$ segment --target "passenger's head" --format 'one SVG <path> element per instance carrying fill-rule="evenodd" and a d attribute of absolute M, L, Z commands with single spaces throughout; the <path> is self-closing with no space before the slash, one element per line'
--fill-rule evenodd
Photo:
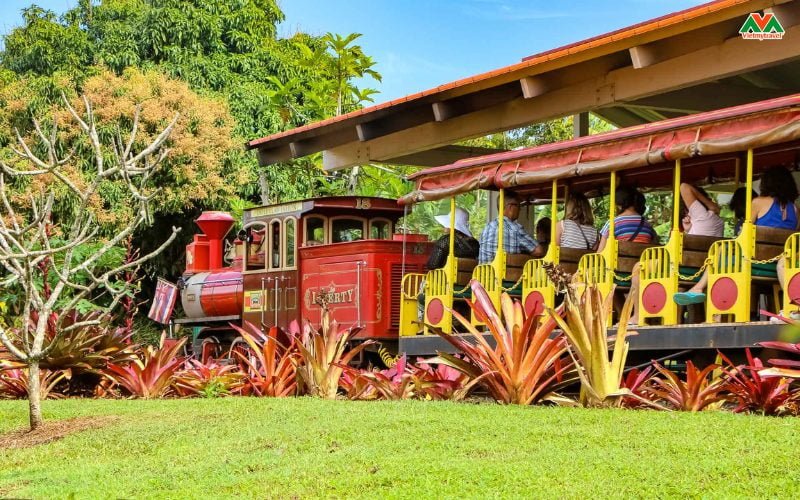
<path fill-rule="evenodd" d="M 735 190 L 728 205 L 733 212 L 736 219 L 743 219 L 746 213 L 747 199 L 746 200 L 747 190 L 745 187 L 740 187 Z M 756 192 L 752 190 L 752 197 L 754 198 L 758 196 Z"/>
<path fill-rule="evenodd" d="M 616 205 L 619 212 L 622 212 L 629 209 L 635 210 L 640 213 L 637 208 L 637 203 L 640 209 L 644 203 L 643 199 L 637 200 L 637 197 L 642 194 L 632 187 L 623 185 L 618 187 L 615 193 L 616 201 Z"/>
<path fill-rule="evenodd" d="M 761 197 L 771 197 L 777 199 L 783 205 L 794 203 L 798 197 L 798 189 L 794 179 L 790 171 L 784 167 L 780 166 L 773 166 L 763 173 L 761 177 L 760 190 Z"/>
<path fill-rule="evenodd" d="M 635 200 L 634 207 L 637 213 L 642 216 L 645 214 L 647 208 L 646 205 L 646 200 L 645 196 L 641 192 L 637 191 L 635 196 Z"/>
<path fill-rule="evenodd" d="M 516 195 L 512 193 L 505 193 L 504 200 L 504 205 L 503 212 L 504 216 L 511 220 L 515 220 L 519 217 L 520 209 L 520 202 Z"/>
<path fill-rule="evenodd" d="M 536 239 L 541 243 L 550 243 L 551 227 L 551 219 L 548 217 L 543 217 L 539 219 L 536 225 Z"/>
<path fill-rule="evenodd" d="M 571 193 L 568 198 L 565 209 L 565 219 L 572 220 L 581 225 L 593 225 L 594 221 L 591 205 L 586 197 L 581 193 Z"/>

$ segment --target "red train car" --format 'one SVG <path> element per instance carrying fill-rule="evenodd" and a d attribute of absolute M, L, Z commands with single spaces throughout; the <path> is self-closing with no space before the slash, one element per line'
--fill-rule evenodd
<path fill-rule="evenodd" d="M 206 212 L 196 221 L 202 230 L 187 247 L 186 269 L 179 284 L 184 316 L 173 322 L 192 327 L 195 352 L 218 348 L 227 344 L 238 334 L 229 325 L 249 322 L 264 329 L 274 326 L 286 328 L 303 317 L 316 325 L 320 322 L 323 301 L 343 327 L 360 326 L 359 339 L 379 339 L 390 343 L 398 337 L 400 284 L 404 273 L 423 271 L 432 244 L 424 236 L 396 234 L 396 224 L 404 212 L 394 199 L 345 196 L 304 200 L 261 207 L 244 211 L 243 225 L 227 251 L 223 252 L 226 235 L 235 222 L 232 216 L 222 212 Z M 227 254 L 228 265 L 224 262 L 223 253 Z"/>

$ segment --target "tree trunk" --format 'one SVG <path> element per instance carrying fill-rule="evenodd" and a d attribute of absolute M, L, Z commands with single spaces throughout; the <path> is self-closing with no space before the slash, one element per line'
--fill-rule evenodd
<path fill-rule="evenodd" d="M 30 426 L 30 430 L 34 431 L 41 426 L 43 422 L 41 412 L 41 397 L 40 374 L 39 360 L 31 360 L 28 366 L 28 396 L 29 404 Z"/>
<path fill-rule="evenodd" d="M 260 194 L 262 205 L 268 205 L 270 202 L 270 193 L 269 184 L 266 172 L 262 170 L 259 174 L 259 180 Z"/>

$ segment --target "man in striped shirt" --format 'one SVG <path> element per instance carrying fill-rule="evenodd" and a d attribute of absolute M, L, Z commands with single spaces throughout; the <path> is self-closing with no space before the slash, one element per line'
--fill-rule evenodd
<path fill-rule="evenodd" d="M 525 232 L 524 228 L 516 221 L 520 212 L 520 204 L 515 195 L 509 193 L 504 196 L 503 223 L 503 248 L 507 254 L 530 254 L 534 257 L 540 257 L 544 255 L 544 249 L 535 239 Z M 479 260 L 480 264 L 490 263 L 495 257 L 498 244 L 498 220 L 494 219 L 486 225 L 481 235 L 480 241 Z"/>

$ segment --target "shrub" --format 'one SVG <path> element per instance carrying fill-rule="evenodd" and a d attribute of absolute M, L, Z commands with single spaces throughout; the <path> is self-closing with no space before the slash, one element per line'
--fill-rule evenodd
<path fill-rule="evenodd" d="M 720 355 L 727 365 L 722 368 L 727 382 L 726 388 L 736 399 L 738 403 L 733 411 L 738 413 L 746 411 L 761 413 L 765 415 L 775 415 L 787 413 L 786 405 L 791 396 L 790 389 L 790 382 L 782 377 L 764 377 L 758 373 L 764 369 L 763 364 L 759 358 L 753 358 L 749 348 L 746 351 L 748 366 L 735 366 L 727 357 L 720 353 Z"/>
<path fill-rule="evenodd" d="M 26 399 L 28 396 L 28 369 L 18 368 L 0 370 L 0 399 Z M 54 370 L 40 369 L 40 375 L 41 399 L 54 398 L 61 398 L 64 396 L 54 390 L 55 386 L 64 379 L 68 379 L 71 375 L 70 370 Z"/>
<path fill-rule="evenodd" d="M 186 397 L 197 396 L 209 398 L 225 396 L 238 392 L 242 387 L 244 376 L 239 370 L 237 365 L 221 365 L 215 360 L 210 360 L 206 363 L 193 359 L 188 359 L 183 369 L 175 377 L 174 387 L 178 395 Z"/>
<path fill-rule="evenodd" d="M 239 360 L 244 376 L 241 391 L 243 395 L 249 395 L 273 397 L 284 397 L 296 394 L 297 390 L 297 364 L 300 356 L 296 339 L 285 336 L 281 330 L 274 327 L 266 334 L 262 332 L 254 325 L 248 322 L 244 328 L 235 327 L 249 348 L 243 350 L 231 349 Z"/>
<path fill-rule="evenodd" d="M 480 382 L 495 400 L 502 403 L 527 405 L 545 401 L 565 402 L 566 398 L 559 395 L 559 390 L 575 381 L 574 365 L 566 356 L 568 345 L 563 333 L 554 334 L 556 323 L 552 317 L 542 322 L 538 316 L 526 317 L 520 304 L 504 293 L 501 299 L 505 320 L 504 324 L 486 292 L 478 282 L 473 280 L 470 285 L 476 302 L 468 302 L 477 318 L 485 324 L 496 345 L 491 347 L 480 332 L 466 319 L 454 310 L 454 316 L 476 341 L 474 345 L 460 336 L 437 333 L 463 354 L 463 358 L 441 352 L 435 361 L 449 366 Z"/>
<path fill-rule="evenodd" d="M 699 371 L 691 361 L 686 362 L 686 380 L 681 380 L 676 373 L 664 367 L 658 363 L 654 364 L 655 368 L 664 378 L 653 377 L 647 391 L 650 395 L 667 403 L 675 409 L 682 411 L 701 411 L 715 404 L 730 399 L 726 394 L 726 380 L 722 377 L 708 378 L 719 365 L 712 364 Z"/>
<path fill-rule="evenodd" d="M 329 399 L 335 399 L 337 394 L 341 377 L 346 366 L 364 349 L 374 342 L 366 341 L 351 349 L 347 350 L 348 343 L 360 330 L 356 328 L 339 330 L 338 322 L 332 320 L 328 309 L 324 306 L 320 330 L 314 329 L 308 321 L 304 321 L 304 328 L 297 346 L 300 352 L 300 359 L 297 371 L 299 378 L 302 383 L 301 391 L 313 396 Z"/>
<path fill-rule="evenodd" d="M 183 338 L 169 345 L 165 345 L 166 335 L 163 333 L 158 347 L 146 346 L 136 352 L 131 362 L 124 364 L 110 363 L 103 372 L 111 381 L 120 386 L 132 396 L 146 399 L 162 397 L 171 393 L 174 379 L 184 362 L 184 358 L 178 355 L 187 339 Z"/>

